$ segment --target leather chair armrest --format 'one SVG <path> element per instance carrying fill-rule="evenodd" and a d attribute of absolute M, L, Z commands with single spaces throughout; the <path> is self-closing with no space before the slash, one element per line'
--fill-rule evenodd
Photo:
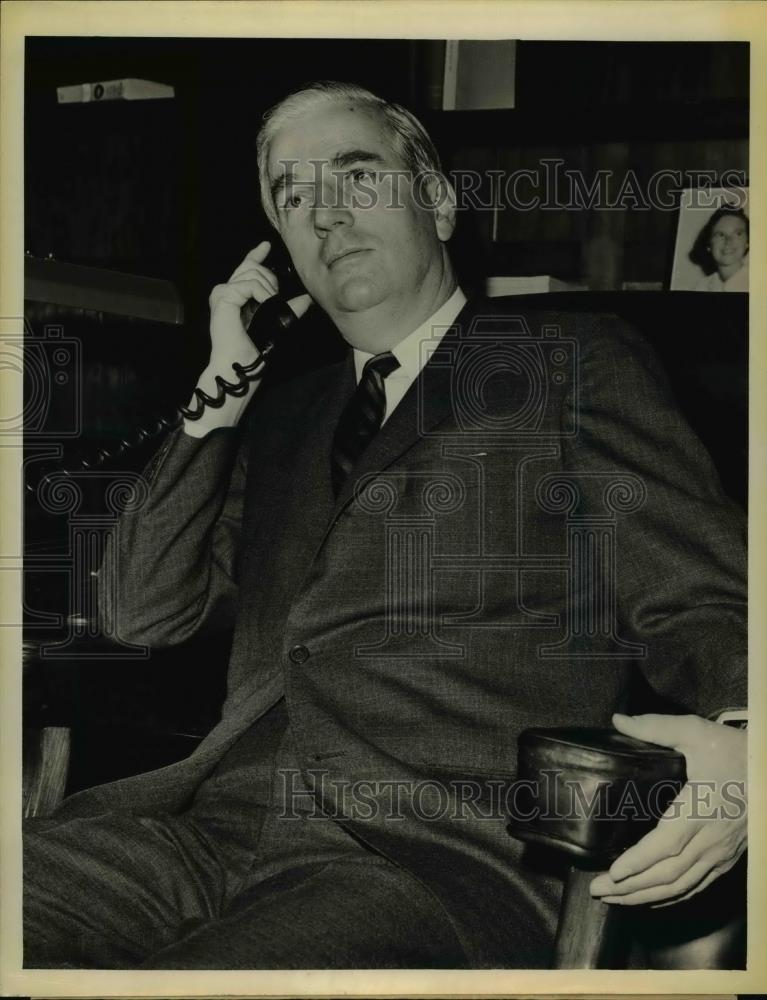
<path fill-rule="evenodd" d="M 519 736 L 518 793 L 514 798 L 518 814 L 510 818 L 509 830 L 517 839 L 549 847 L 568 856 L 571 862 L 558 926 L 553 965 L 557 968 L 607 968 L 618 960 L 617 939 L 618 909 L 590 896 L 588 886 L 598 872 L 607 870 L 614 859 L 653 827 L 686 780 L 684 756 L 672 750 L 639 741 L 607 729 L 564 728 L 526 730 Z"/>

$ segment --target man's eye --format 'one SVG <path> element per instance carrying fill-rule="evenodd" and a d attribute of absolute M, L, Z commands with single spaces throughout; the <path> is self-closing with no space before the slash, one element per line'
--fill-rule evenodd
<path fill-rule="evenodd" d="M 377 177 L 376 171 L 365 168 L 356 168 L 348 172 L 347 176 L 353 183 L 360 183 L 364 181 L 375 181 Z"/>
<path fill-rule="evenodd" d="M 293 189 L 286 190 L 282 199 L 280 207 L 286 210 L 291 210 L 298 209 L 307 203 L 307 192 Z"/>

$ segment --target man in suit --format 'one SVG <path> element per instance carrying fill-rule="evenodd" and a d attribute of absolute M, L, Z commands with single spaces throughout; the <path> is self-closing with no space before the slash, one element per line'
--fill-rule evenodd
<path fill-rule="evenodd" d="M 102 570 L 102 613 L 122 638 L 157 646 L 186 640 L 204 628 L 235 629 L 223 719 L 190 758 L 168 768 L 79 793 L 27 833 L 25 965 L 170 968 L 535 967 L 548 962 L 562 886 L 552 861 L 511 841 L 505 829 L 519 731 L 529 726 L 615 723 L 620 731 L 684 750 L 690 780 L 714 781 L 714 811 L 725 783 L 744 779 L 744 735 L 711 722 L 722 709 L 745 704 L 745 598 L 740 517 L 721 493 L 707 455 L 677 412 L 656 362 L 642 340 L 610 318 L 535 313 L 513 301 L 465 301 L 446 249 L 455 223 L 455 198 L 426 132 L 408 112 L 356 87 L 327 83 L 305 88 L 273 109 L 258 138 L 262 199 L 308 292 L 291 303 L 301 313 L 312 300 L 328 314 L 351 349 L 346 359 L 259 395 L 259 357 L 243 326 L 242 309 L 279 291 L 262 242 L 211 296 L 211 356 L 198 384 L 212 394 L 236 364 L 253 375 L 246 391 L 171 433 L 150 465 L 146 501 L 123 517 L 115 561 L 119 590 Z M 695 894 L 733 865 L 745 847 L 745 817 L 691 818 L 689 784 L 669 817 L 593 884 L 594 893 L 615 904 L 659 903 Z M 660 696 L 691 715 L 624 716 L 639 671 Z M 593 577 L 578 577 L 573 538 L 595 555 Z"/>

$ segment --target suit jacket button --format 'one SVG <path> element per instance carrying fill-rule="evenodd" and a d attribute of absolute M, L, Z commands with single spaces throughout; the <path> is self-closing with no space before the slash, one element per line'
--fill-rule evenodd
<path fill-rule="evenodd" d="M 310 652 L 304 645 L 295 645 L 289 652 L 289 659 L 295 664 L 303 664 L 310 658 Z"/>

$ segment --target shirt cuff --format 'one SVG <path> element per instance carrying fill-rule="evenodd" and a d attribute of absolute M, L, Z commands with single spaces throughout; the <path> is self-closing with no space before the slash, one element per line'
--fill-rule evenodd
<path fill-rule="evenodd" d="M 732 726 L 739 728 L 747 728 L 748 722 L 748 710 L 744 708 L 727 708 L 712 714 L 711 719 L 715 722 Z"/>
<path fill-rule="evenodd" d="M 260 382 L 260 378 L 249 383 L 245 395 L 237 396 L 227 394 L 221 407 L 205 406 L 201 417 L 196 420 L 184 419 L 183 424 L 184 433 L 192 437 L 201 438 L 216 429 L 236 427 L 240 420 Z M 209 367 L 200 376 L 198 387 L 214 398 L 218 396 L 219 390 L 215 382 L 216 375 L 222 373 Z M 227 381 L 236 383 L 236 376 L 231 372 L 221 375 Z M 188 406 L 195 410 L 200 404 L 194 394 Z M 248 362 L 244 367 L 253 362 Z"/>

